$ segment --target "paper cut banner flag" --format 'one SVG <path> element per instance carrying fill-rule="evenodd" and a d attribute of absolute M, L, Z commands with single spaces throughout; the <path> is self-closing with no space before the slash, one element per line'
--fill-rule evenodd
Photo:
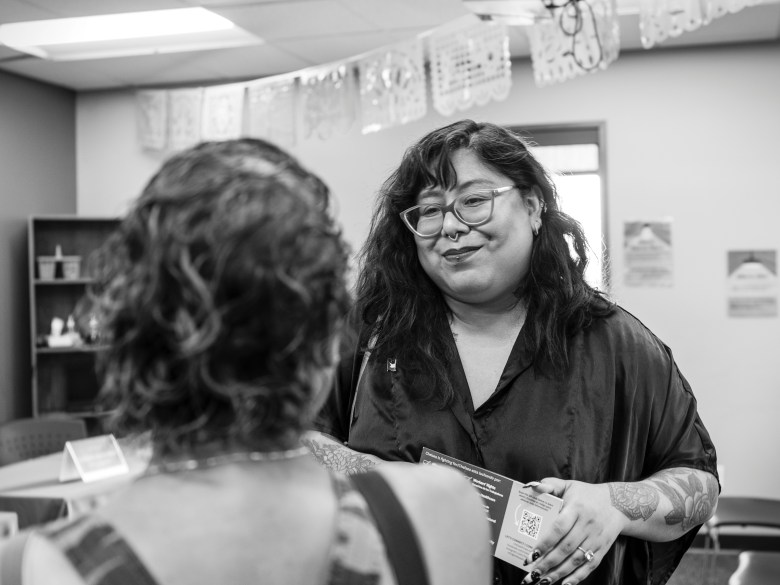
<path fill-rule="evenodd" d="M 341 65 L 303 74 L 300 78 L 300 100 L 303 117 L 303 134 L 306 139 L 315 135 L 324 141 L 337 133 L 345 133 L 353 123 L 356 116 L 354 98 L 356 92 L 353 66 Z"/>
<path fill-rule="evenodd" d="M 232 84 L 205 88 L 203 102 L 202 139 L 207 140 L 226 140 L 238 138 L 241 134 L 242 126 L 245 85 L 241 84 Z"/>
<path fill-rule="evenodd" d="M 289 147 L 294 145 L 296 141 L 296 120 L 295 79 L 286 79 L 277 81 L 261 81 L 247 84 L 248 130 L 248 136 L 263 138 L 283 146 Z"/>
<path fill-rule="evenodd" d="M 528 33 L 535 80 L 537 85 L 541 87 L 555 82 L 562 82 L 580 75 L 605 69 L 618 57 L 620 46 L 620 30 L 615 0 L 591 0 L 584 2 L 545 9 L 533 26 L 528 28 Z"/>
<path fill-rule="evenodd" d="M 173 90 L 168 91 L 169 101 L 169 147 L 173 150 L 182 150 L 190 147 L 201 141 L 201 121 L 202 88 Z"/>
<path fill-rule="evenodd" d="M 362 118 L 362 130 L 364 134 L 403 124 L 424 117 L 427 111 L 423 49 L 422 42 L 418 39 L 398 44 L 386 49 L 372 53 L 359 62 L 360 91 Z"/>
<path fill-rule="evenodd" d="M 503 100 L 508 96 L 511 88 L 511 64 L 507 32 L 503 25 L 478 21 L 450 30 L 446 27 L 430 36 L 430 51 L 433 104 L 435 109 L 443 115 L 447 116 L 475 105 L 484 105 L 491 100 Z"/>
<path fill-rule="evenodd" d="M 156 90 L 152 91 L 137 91 L 136 99 L 139 141 L 144 149 L 161 150 L 166 147 L 167 122 L 167 90 Z"/>

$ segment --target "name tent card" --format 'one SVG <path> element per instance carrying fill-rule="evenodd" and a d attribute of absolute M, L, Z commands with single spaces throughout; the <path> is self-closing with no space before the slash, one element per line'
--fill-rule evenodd
<path fill-rule="evenodd" d="M 468 477 L 482 498 L 488 520 L 492 529 L 490 542 L 494 556 L 523 569 L 523 561 L 531 554 L 539 540 L 551 526 L 561 509 L 563 501 L 552 495 L 535 492 L 525 484 L 485 469 L 448 456 L 424 447 L 419 464 L 445 465 L 456 469 Z"/>
<path fill-rule="evenodd" d="M 79 479 L 86 483 L 129 473 L 129 467 L 121 450 L 114 436 L 110 434 L 66 442 L 63 453 L 59 480 L 63 482 Z"/>

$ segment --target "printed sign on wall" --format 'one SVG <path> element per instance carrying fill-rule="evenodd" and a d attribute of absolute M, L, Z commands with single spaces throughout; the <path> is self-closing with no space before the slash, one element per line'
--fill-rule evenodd
<path fill-rule="evenodd" d="M 728 277 L 727 281 L 728 297 L 728 316 L 733 317 L 776 317 L 778 313 L 778 285 L 776 255 L 776 251 L 728 251 Z"/>
<path fill-rule="evenodd" d="M 626 222 L 624 229 L 625 285 L 635 287 L 669 287 L 673 285 L 673 267 L 671 227 L 671 219 L 662 221 L 640 221 Z"/>

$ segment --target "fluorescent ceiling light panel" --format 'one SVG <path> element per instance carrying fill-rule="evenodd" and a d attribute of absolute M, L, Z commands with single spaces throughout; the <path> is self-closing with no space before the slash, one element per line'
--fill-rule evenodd
<path fill-rule="evenodd" d="M 237 27 L 228 19 L 202 8 L 179 9 L 151 11 L 12 23 L 0 25 L 0 42 L 16 50 L 54 61 L 94 59 L 222 48 L 261 44 L 263 40 Z"/>

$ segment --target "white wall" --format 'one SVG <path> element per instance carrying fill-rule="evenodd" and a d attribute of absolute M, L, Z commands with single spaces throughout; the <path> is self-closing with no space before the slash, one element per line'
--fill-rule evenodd
<path fill-rule="evenodd" d="M 677 362 L 694 389 L 702 416 L 712 435 L 725 468 L 724 495 L 778 496 L 780 473 L 775 451 L 780 444 L 780 319 L 735 319 L 726 317 L 726 256 L 728 250 L 780 249 L 780 193 L 777 168 L 780 157 L 780 44 L 772 44 L 678 51 L 660 49 L 623 55 L 607 70 L 554 86 L 536 88 L 528 61 L 513 64 L 513 90 L 506 101 L 464 111 L 463 117 L 514 125 L 605 121 L 606 129 L 608 210 L 615 280 L 612 292 L 621 304 L 645 322 L 674 350 Z M 132 92 L 79 94 L 77 114 L 78 211 L 86 216 L 120 213 L 157 167 L 162 157 L 143 153 L 137 145 Z M 337 195 L 346 236 L 357 248 L 366 234 L 374 193 L 409 144 L 429 130 L 454 120 L 431 113 L 422 121 L 363 137 L 356 126 L 346 135 L 323 142 L 316 139 L 300 143 L 293 151 L 328 183 Z M 675 283 L 669 289 L 640 289 L 621 286 L 623 221 L 673 217 Z"/>

